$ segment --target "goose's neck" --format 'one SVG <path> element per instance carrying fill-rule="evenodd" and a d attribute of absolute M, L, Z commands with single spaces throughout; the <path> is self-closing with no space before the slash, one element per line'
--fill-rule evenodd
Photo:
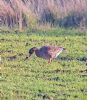
<path fill-rule="evenodd" d="M 38 56 L 39 58 L 40 55 L 38 47 L 35 51 L 36 56 Z"/>

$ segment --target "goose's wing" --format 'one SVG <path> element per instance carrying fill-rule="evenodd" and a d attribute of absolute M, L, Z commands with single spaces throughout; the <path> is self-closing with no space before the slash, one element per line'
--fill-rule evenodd
<path fill-rule="evenodd" d="M 45 57 L 50 58 L 48 57 L 52 58 L 55 58 L 62 52 L 63 48 L 62 47 L 50 46 L 44 46 L 39 49 L 40 55 L 43 57 Z"/>
<path fill-rule="evenodd" d="M 40 57 L 47 59 L 51 58 L 51 55 L 48 53 L 49 49 L 47 46 L 44 46 L 39 49 L 39 53 Z"/>
<path fill-rule="evenodd" d="M 50 55 L 54 58 L 55 58 L 62 52 L 63 48 L 61 47 L 49 46 L 48 47 L 48 54 Z"/>

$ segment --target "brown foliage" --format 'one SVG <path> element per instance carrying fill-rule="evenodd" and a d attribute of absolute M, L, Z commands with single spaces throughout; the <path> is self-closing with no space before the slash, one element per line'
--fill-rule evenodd
<path fill-rule="evenodd" d="M 6 25 L 10 27 L 15 27 L 13 26 L 18 25 L 20 30 L 22 30 L 23 27 L 28 25 L 29 24 L 31 27 L 32 25 L 30 24 L 34 23 L 32 24 L 36 24 L 33 22 L 31 21 L 34 21 L 32 20 L 38 18 L 40 20 L 42 16 L 43 16 L 45 12 L 43 11 L 48 10 L 53 14 L 53 16 L 56 18 L 63 18 L 68 15 L 72 12 L 87 12 L 87 0 L 0 0 L 0 24 L 2 25 Z M 29 23 L 28 24 L 28 19 L 29 19 Z"/>

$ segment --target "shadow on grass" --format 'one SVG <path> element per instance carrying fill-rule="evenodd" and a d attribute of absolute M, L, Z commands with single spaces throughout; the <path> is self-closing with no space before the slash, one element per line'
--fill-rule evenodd
<path fill-rule="evenodd" d="M 59 56 L 57 59 L 58 60 L 69 61 L 74 60 L 74 58 L 66 56 L 66 57 Z"/>
<path fill-rule="evenodd" d="M 75 60 L 79 61 L 83 61 L 86 62 L 87 61 L 87 57 L 81 57 L 75 58 L 67 56 L 65 57 L 60 57 L 60 55 L 57 59 L 57 60 L 70 61 Z"/>

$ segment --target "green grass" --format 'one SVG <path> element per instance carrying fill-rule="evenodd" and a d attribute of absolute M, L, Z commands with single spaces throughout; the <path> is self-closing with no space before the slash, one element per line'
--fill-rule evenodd
<path fill-rule="evenodd" d="M 31 32 L 27 34 L 25 33 L 16 34 L 8 33 L 9 34 L 1 33 L 0 36 L 0 41 L 1 45 L 0 52 L 1 58 L 2 60 L 0 64 L 1 68 L 0 75 L 0 96 L 1 100 L 87 100 L 87 67 L 85 61 L 81 60 L 84 58 L 87 58 L 87 32 L 79 35 L 79 33 L 73 30 L 66 30 L 66 32 L 63 28 L 63 30 L 54 30 L 46 31 L 45 35 L 44 33 L 36 32 L 36 34 L 32 33 Z M 60 54 L 58 58 L 54 60 L 51 64 L 48 64 L 48 61 L 44 60 L 45 59 L 37 58 L 34 54 L 30 59 L 26 60 L 25 59 L 25 58 L 28 53 L 28 51 L 31 47 L 36 46 L 41 46 L 44 45 L 55 45 L 62 46 L 66 48 L 66 49 L 67 50 Z M 72 32 L 75 35 L 71 35 Z"/>

